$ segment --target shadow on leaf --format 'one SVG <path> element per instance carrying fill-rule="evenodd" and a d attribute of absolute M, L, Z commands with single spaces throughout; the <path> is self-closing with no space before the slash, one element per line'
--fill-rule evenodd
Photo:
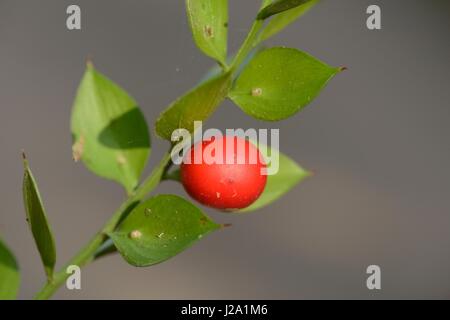
<path fill-rule="evenodd" d="M 101 143 L 109 148 L 118 149 L 125 149 L 150 148 L 150 142 L 147 124 L 143 115 L 139 108 L 133 108 L 133 109 L 114 119 L 111 122 L 108 126 L 101 131 L 98 138 Z"/>

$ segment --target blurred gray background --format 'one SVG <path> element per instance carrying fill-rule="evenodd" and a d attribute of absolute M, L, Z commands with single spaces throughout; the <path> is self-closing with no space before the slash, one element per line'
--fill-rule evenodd
<path fill-rule="evenodd" d="M 150 268 L 138 269 L 129 266 L 118 256 L 110 256 L 82 270 L 82 291 L 60 290 L 55 297 L 67 299 L 122 298 L 237 298 L 307 299 L 312 298 L 450 298 L 450 130 L 449 45 L 450 1 L 410 0 L 385 1 L 373 0 L 324 1 L 268 44 L 298 47 L 334 66 L 348 66 L 348 71 L 338 75 L 309 107 L 291 119 L 276 123 L 266 123 L 250 119 L 228 100 L 207 124 L 211 127 L 227 128 L 250 127 L 281 128 L 281 149 L 305 167 L 317 173 L 276 203 L 258 212 L 241 216 L 207 211 L 216 221 L 233 223 L 233 227 L 211 235 L 190 249 L 165 263 Z M 26 150 L 39 185 L 56 236 L 59 266 L 69 259 L 101 226 L 124 197 L 122 187 L 96 177 L 71 159 L 70 111 L 76 89 L 83 72 L 86 57 L 91 56 L 97 68 L 125 88 L 137 99 L 150 124 L 171 101 L 194 85 L 213 63 L 201 54 L 192 41 L 182 0 L 61 1 L 0 0 L 0 234 L 17 255 L 23 275 L 20 298 L 31 298 L 44 281 L 43 269 L 25 220 L 21 191 L 22 168 L 20 149 Z M 259 0 L 230 0 L 230 51 L 236 50 L 244 37 L 259 6 Z M 74 2 L 82 8 L 82 31 L 68 31 L 65 26 L 66 7 Z M 366 287 L 366 267 L 372 263 L 382 267 L 382 291 L 369 291 Z M 369 31 L 365 25 L 368 4 L 379 4 L 382 9 L 382 31 Z M 153 151 L 148 169 L 158 160 L 168 145 L 153 133 Z M 171 182 L 163 184 L 158 192 L 185 194 L 179 185 Z"/>

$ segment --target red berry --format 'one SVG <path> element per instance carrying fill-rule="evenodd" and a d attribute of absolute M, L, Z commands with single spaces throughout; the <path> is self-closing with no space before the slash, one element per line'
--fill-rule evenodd
<path fill-rule="evenodd" d="M 259 198 L 265 187 L 268 176 L 262 173 L 266 165 L 260 152 L 253 144 L 242 138 L 231 136 L 224 137 L 202 141 L 193 146 L 185 157 L 181 166 L 181 180 L 184 187 L 189 195 L 204 205 L 219 209 L 239 209 L 247 207 Z M 211 163 L 206 157 L 209 155 L 223 160 L 219 163 Z M 232 159 L 232 164 L 227 164 L 227 159 Z M 195 155 L 201 160 L 195 162 Z M 222 149 L 223 156 L 219 154 Z"/>

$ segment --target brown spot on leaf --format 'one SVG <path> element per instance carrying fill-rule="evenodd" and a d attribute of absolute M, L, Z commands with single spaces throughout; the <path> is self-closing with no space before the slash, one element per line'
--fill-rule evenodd
<path fill-rule="evenodd" d="M 78 139 L 72 147 L 72 151 L 73 159 L 76 163 L 77 162 L 80 160 L 81 160 L 83 154 L 85 142 L 85 139 L 83 135 L 80 135 L 79 139 Z"/>
<path fill-rule="evenodd" d="M 214 36 L 213 29 L 210 25 L 206 25 L 204 28 L 204 32 L 206 37 L 208 38 L 212 38 Z"/>

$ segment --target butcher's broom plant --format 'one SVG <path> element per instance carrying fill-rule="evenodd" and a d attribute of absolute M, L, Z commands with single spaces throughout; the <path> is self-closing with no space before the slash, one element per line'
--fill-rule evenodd
<path fill-rule="evenodd" d="M 136 101 L 120 87 L 101 73 L 89 61 L 76 95 L 71 120 L 73 143 L 72 149 L 75 162 L 81 162 L 96 175 L 117 182 L 124 187 L 126 198 L 104 225 L 80 251 L 58 271 L 55 271 L 57 252 L 53 235 L 36 182 L 24 153 L 23 195 L 27 220 L 40 254 L 47 280 L 35 298 L 44 299 L 51 297 L 70 275 L 67 271 L 70 266 L 82 267 L 107 254 L 118 252 L 130 264 L 137 267 L 145 267 L 160 263 L 180 253 L 210 233 L 225 227 L 213 221 L 194 204 L 181 196 L 154 193 L 160 182 L 168 179 L 182 182 L 193 197 L 202 202 L 201 193 L 196 197 L 196 181 L 210 181 L 227 174 L 219 168 L 219 176 L 207 167 L 200 170 L 190 168 L 185 174 L 172 161 L 171 152 L 174 146 L 171 134 L 181 129 L 193 134 L 195 121 L 205 122 L 228 97 L 246 114 L 262 121 L 279 121 L 295 115 L 314 99 L 331 78 L 344 69 L 330 66 L 299 49 L 282 47 L 262 48 L 261 44 L 279 32 L 315 5 L 318 0 L 264 0 L 247 36 L 237 53 L 229 56 L 227 50 L 228 24 L 228 0 L 186 0 L 187 16 L 194 40 L 201 52 L 214 60 L 218 65 L 206 80 L 177 99 L 162 112 L 154 124 L 155 132 L 159 137 L 168 141 L 168 150 L 146 178 L 142 176 L 151 152 L 151 142 L 148 125 Z M 234 202 L 221 201 L 208 203 L 208 198 L 203 203 L 235 214 L 257 210 L 275 201 L 310 174 L 289 157 L 274 149 L 270 153 L 279 155 L 279 168 L 277 172 L 257 181 L 245 190 L 252 198 L 241 198 Z M 0 240 L 0 299 L 13 299 L 17 297 L 20 280 L 19 267 L 13 255 L 4 242 Z M 222 194 L 213 188 L 219 181 L 213 181 L 211 190 L 219 199 Z M 238 183 L 239 174 L 227 183 Z M 230 197 L 239 196 L 236 191 Z M 261 168 L 266 163 L 257 163 Z"/>

